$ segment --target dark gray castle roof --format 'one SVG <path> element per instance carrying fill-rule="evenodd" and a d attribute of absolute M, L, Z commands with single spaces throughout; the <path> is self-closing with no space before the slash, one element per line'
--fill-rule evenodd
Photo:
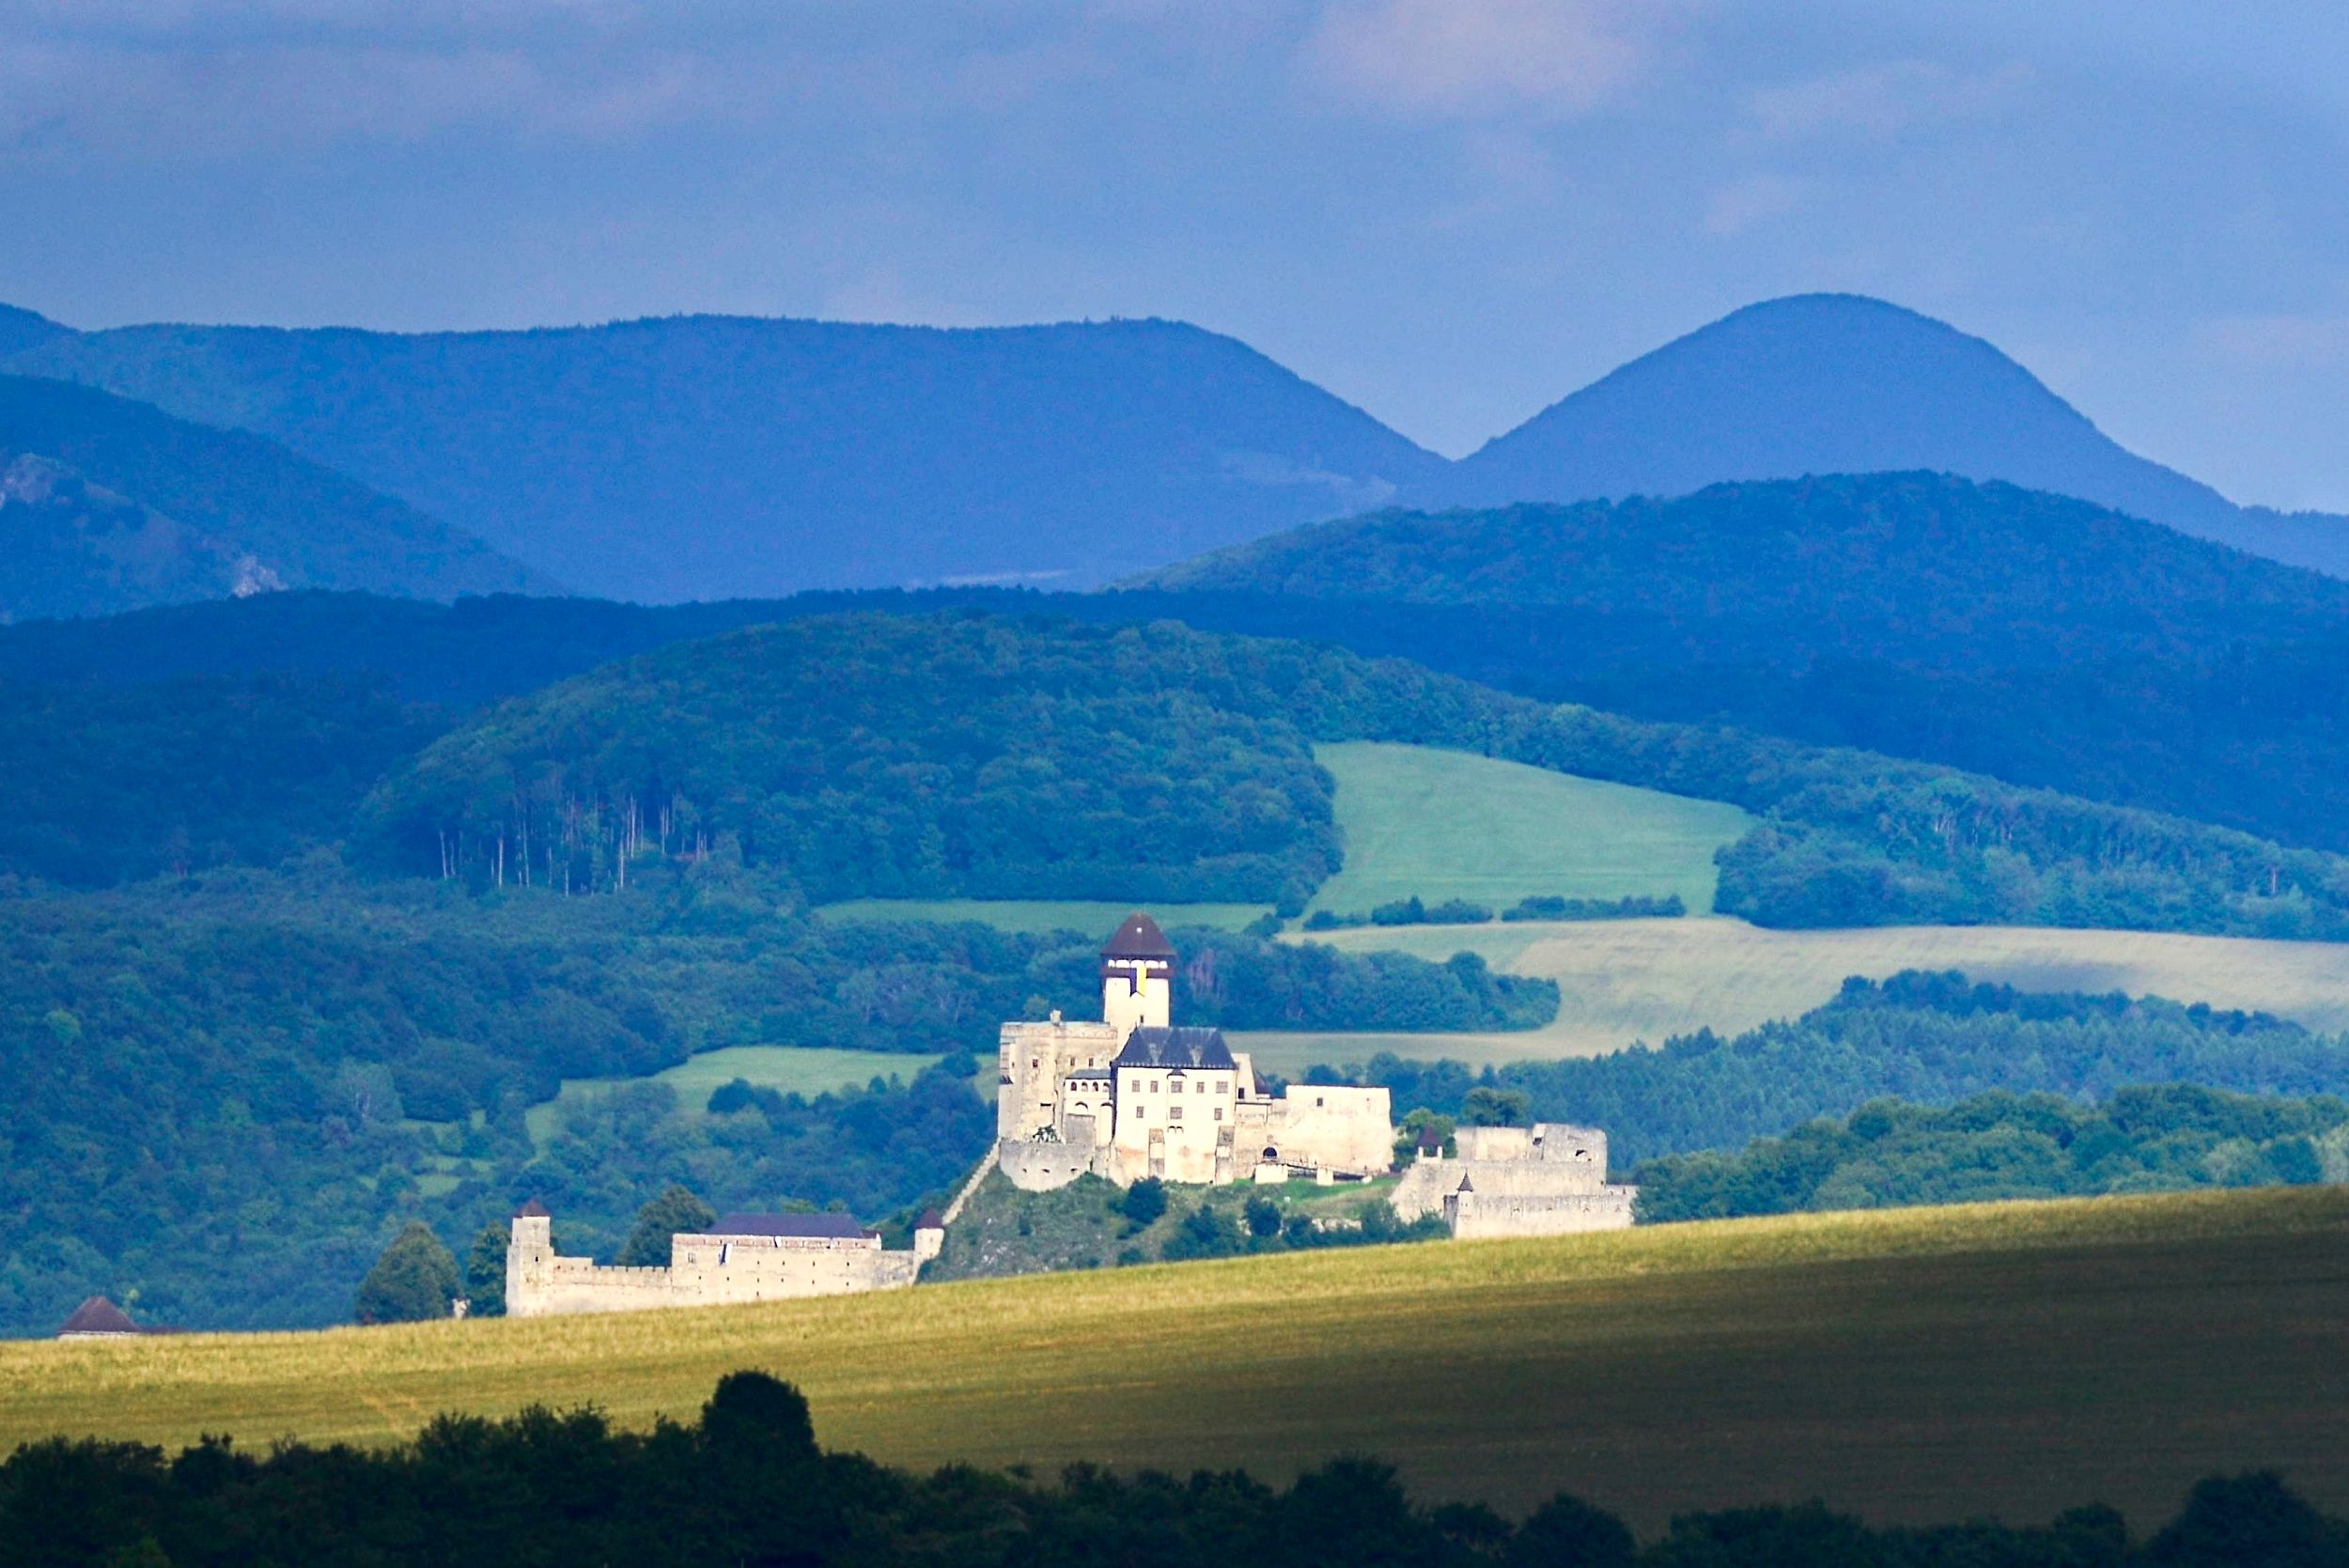
<path fill-rule="evenodd" d="M 1101 955 L 1106 959 L 1153 959 L 1171 962 L 1175 955 L 1174 950 L 1155 921 L 1146 913 L 1138 911 L 1128 915 L 1112 935 Z"/>
<path fill-rule="evenodd" d="M 94 1296 L 85 1300 L 59 1329 L 60 1336 L 71 1334 L 138 1334 L 144 1332 L 132 1319 L 106 1297 Z"/>
<path fill-rule="evenodd" d="M 834 1213 L 767 1215 L 740 1213 L 725 1215 L 700 1234 L 714 1236 L 750 1236 L 811 1238 L 855 1238 L 875 1235 L 851 1216 Z"/>
<path fill-rule="evenodd" d="M 1136 1028 L 1112 1063 L 1114 1068 L 1145 1067 L 1188 1070 L 1236 1070 L 1237 1064 L 1220 1030 L 1207 1027 Z"/>

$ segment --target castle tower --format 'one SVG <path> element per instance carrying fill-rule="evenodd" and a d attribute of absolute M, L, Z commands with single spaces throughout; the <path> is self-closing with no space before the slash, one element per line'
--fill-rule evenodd
<path fill-rule="evenodd" d="M 1153 919 L 1147 913 L 1134 912 L 1120 924 L 1102 953 L 1103 1018 L 1116 1028 L 1121 1047 L 1136 1028 L 1170 1026 L 1172 969 L 1175 952 Z"/>
<path fill-rule="evenodd" d="M 553 1250 L 549 1212 L 534 1199 L 528 1202 L 513 1216 L 506 1265 L 506 1306 L 508 1316 L 536 1315 L 552 1281 Z"/>

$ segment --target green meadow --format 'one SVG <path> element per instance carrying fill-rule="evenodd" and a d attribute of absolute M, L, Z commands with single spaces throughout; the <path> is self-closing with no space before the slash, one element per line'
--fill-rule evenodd
<path fill-rule="evenodd" d="M 1334 807 L 1346 848 L 1344 868 L 1319 890 L 1310 908 L 1359 914 L 1392 901 L 1416 896 L 1430 904 L 1460 897 L 1499 909 L 1532 895 L 1603 898 L 1679 893 L 1692 912 L 1710 911 L 1717 879 L 1713 853 L 1749 831 L 1754 819 L 1735 806 L 1582 778 L 1460 752 L 1376 741 L 1317 745 L 1315 757 L 1336 780 Z"/>
<path fill-rule="evenodd" d="M 2272 1466 L 2332 1510 L 2349 1502 L 2349 1190 L 2289 1189 L 1799 1216 L 1524 1241 L 1430 1244 L 985 1281 L 797 1302 L 535 1321 L 485 1320 L 289 1334 L 0 1343 L 0 1446 L 58 1432 L 183 1445 L 207 1433 L 377 1443 L 412 1432 L 436 1412 L 594 1403 L 626 1424 L 691 1416 L 723 1371 L 763 1367 L 803 1387 L 822 1441 L 899 1464 L 1058 1467 L 1078 1460 L 1175 1470 L 1240 1467 L 1275 1480 L 1340 1452 L 1385 1455 L 1422 1497 L 1479 1498 L 1514 1512 L 1567 1488 L 1653 1529 L 1677 1510 L 1816 1497 L 1877 1519 L 2046 1518 L 2063 1507 L 2100 1498 L 2150 1524 L 2206 1473 Z"/>
<path fill-rule="evenodd" d="M 796 1093 L 811 1098 L 823 1093 L 864 1085 L 876 1077 L 910 1079 L 941 1059 L 941 1055 L 770 1046 L 726 1048 L 694 1055 L 685 1062 L 646 1079 L 566 1079 L 556 1098 L 530 1108 L 525 1115 L 533 1140 L 542 1144 L 552 1130 L 562 1105 L 624 1086 L 653 1082 L 672 1086 L 683 1110 L 700 1111 L 714 1090 L 736 1078 L 786 1094 Z"/>

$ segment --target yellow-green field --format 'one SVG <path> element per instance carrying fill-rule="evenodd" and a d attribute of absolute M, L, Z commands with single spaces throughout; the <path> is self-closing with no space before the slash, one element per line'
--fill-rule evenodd
<path fill-rule="evenodd" d="M 996 1281 L 804 1302 L 524 1323 L 487 1321 L 291 1335 L 0 1344 L 0 1446 L 58 1431 L 184 1444 L 204 1432 L 378 1442 L 407 1434 L 435 1411 L 593 1402 L 628 1424 L 692 1413 L 723 1371 L 766 1367 L 808 1391 L 821 1439 L 894 1462 L 1246 1467 L 1275 1480 L 1343 1450 L 1387 1455 L 1424 1498 L 1478 1497 L 1513 1511 L 1568 1488 L 1653 1529 L 1676 1509 L 1816 1496 L 1877 1518 L 2046 1517 L 2063 1506 L 2101 1498 L 2151 1525 L 2203 1473 L 2276 1466 L 2325 1507 L 2349 1506 L 2349 1190 L 2307 1188 L 1825 1216 L 1669 1227 L 1541 1241 L 1426 1245 Z"/>
<path fill-rule="evenodd" d="M 1540 1032 L 1467 1035 L 1304 1033 L 1235 1033 L 1234 1048 L 1253 1050 L 1260 1066 L 1292 1076 L 1313 1063 L 1360 1062 L 1381 1048 L 1420 1059 L 1449 1057 L 1477 1063 L 1596 1054 L 1707 1026 L 1726 1034 L 1799 1014 L 1830 999 L 1847 975 L 1880 978 L 1906 969 L 1960 970 L 1974 978 L 2039 990 L 2121 991 L 2274 1013 L 2325 1031 L 2349 1030 L 2349 944 L 2020 927 L 1937 927 L 1775 931 L 1723 918 L 1346 930 L 1310 937 L 1354 952 L 1392 948 L 1439 960 L 1462 950 L 1477 951 L 1498 969 L 1556 979 L 1563 992 L 1560 1017 Z"/>
<path fill-rule="evenodd" d="M 911 1079 L 942 1058 L 939 1054 L 901 1053 L 829 1048 L 761 1046 L 726 1048 L 696 1055 L 648 1079 L 564 1080 L 556 1099 L 532 1107 L 524 1113 L 533 1141 L 541 1143 L 552 1132 L 560 1106 L 621 1086 L 659 1081 L 676 1089 L 681 1109 L 700 1111 L 714 1090 L 736 1078 L 786 1094 L 796 1093 L 811 1097 L 827 1092 L 867 1084 L 873 1077 Z"/>
<path fill-rule="evenodd" d="M 1030 901 L 962 899 L 875 899 L 847 901 L 819 907 L 817 912 L 826 919 L 843 922 L 912 921 L 930 922 L 979 922 L 1005 931 L 1038 934 L 1068 930 L 1106 939 L 1136 905 L 1092 901 Z M 1186 925 L 1235 931 L 1271 910 L 1271 905 L 1220 903 L 1174 904 L 1160 903 L 1147 906 L 1161 925 L 1170 928 Z"/>
<path fill-rule="evenodd" d="M 1334 807 L 1345 847 L 1344 868 L 1319 890 L 1310 908 L 1357 914 L 1415 894 L 1431 904 L 1456 896 L 1500 909 L 1533 894 L 1599 898 L 1679 893 L 1692 911 L 1710 911 L 1717 879 L 1713 852 L 1749 831 L 1753 820 L 1736 806 L 1577 777 L 1466 753 L 1389 743 L 1349 742 L 1316 746 L 1315 758 L 1336 780 Z"/>

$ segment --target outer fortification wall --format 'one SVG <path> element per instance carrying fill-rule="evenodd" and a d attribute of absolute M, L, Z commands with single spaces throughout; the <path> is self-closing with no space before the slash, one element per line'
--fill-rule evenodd
<path fill-rule="evenodd" d="M 786 1299 L 910 1286 L 923 1262 L 920 1251 L 893 1252 L 882 1250 L 878 1236 L 823 1237 L 741 1235 L 677 1235 L 668 1267 L 621 1267 L 598 1265 L 589 1259 L 561 1256 L 552 1250 L 550 1219 L 542 1214 L 517 1216 L 509 1242 L 506 1300 L 507 1315 L 517 1317 L 566 1315 Z"/>
<path fill-rule="evenodd" d="M 1550 1235 L 1630 1227 L 1637 1188 L 1609 1186 L 1595 1192 L 1535 1194 L 1486 1194 L 1482 1188 L 1453 1192 L 1442 1201 L 1446 1224 L 1455 1240 Z"/>
<path fill-rule="evenodd" d="M 1389 1200 L 1397 1216 L 1407 1221 L 1441 1213 L 1455 1237 L 1552 1234 L 1631 1225 L 1637 1188 L 1607 1184 L 1607 1140 L 1601 1129 L 1548 1122 L 1524 1128 L 1462 1127 L 1455 1135 L 1456 1157 L 1423 1157 L 1406 1172 Z"/>

